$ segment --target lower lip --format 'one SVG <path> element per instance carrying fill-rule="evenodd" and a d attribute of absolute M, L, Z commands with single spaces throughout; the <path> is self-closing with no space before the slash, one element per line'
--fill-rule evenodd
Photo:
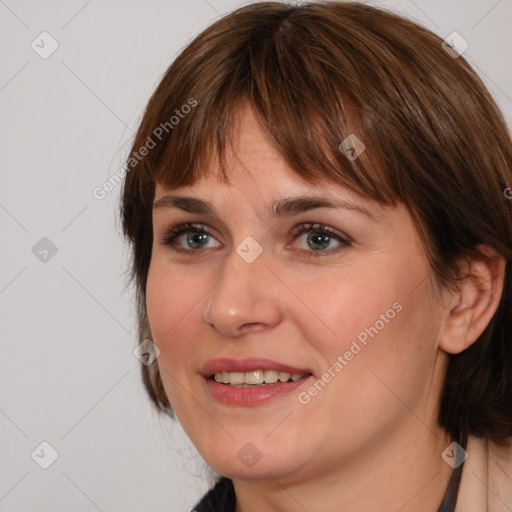
<path fill-rule="evenodd" d="M 217 400 L 225 404 L 244 406 L 252 406 L 265 403 L 277 398 L 288 395 L 311 379 L 312 375 L 293 382 L 278 383 L 266 385 L 245 387 L 235 387 L 217 382 L 213 379 L 206 379 L 206 386 L 209 393 Z"/>

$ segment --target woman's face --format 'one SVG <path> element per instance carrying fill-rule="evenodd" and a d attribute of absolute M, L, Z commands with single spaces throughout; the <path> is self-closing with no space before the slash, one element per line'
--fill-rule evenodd
<path fill-rule="evenodd" d="M 308 185 L 295 176 L 264 135 L 250 109 L 245 111 L 235 150 L 229 158 L 230 185 L 220 183 L 213 172 L 193 186 L 169 191 L 157 185 L 153 218 L 154 241 L 147 285 L 147 311 L 154 342 L 161 352 L 158 361 L 164 388 L 180 423 L 205 460 L 215 471 L 234 478 L 296 478 L 331 471 L 335 465 L 353 464 L 387 446 L 397 450 L 413 432 L 424 432 L 425 439 L 435 431 L 437 405 L 446 361 L 436 345 L 445 310 L 433 299 L 429 266 L 418 235 L 406 208 L 385 209 L 337 184 Z M 314 207 L 315 203 L 291 203 L 300 208 L 286 208 L 284 201 L 301 196 L 320 197 L 344 207 Z M 169 224 L 194 223 L 171 244 L 162 243 Z M 191 202 L 162 199 L 170 195 L 209 203 L 213 212 L 199 212 Z M 258 384 L 262 378 L 287 380 L 286 370 L 297 381 Z M 281 201 L 280 216 L 269 216 L 269 210 Z"/>

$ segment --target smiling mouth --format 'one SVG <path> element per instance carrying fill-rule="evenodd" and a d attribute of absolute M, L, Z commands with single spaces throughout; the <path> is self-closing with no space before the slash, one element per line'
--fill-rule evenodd
<path fill-rule="evenodd" d="M 277 383 L 296 382 L 303 378 L 311 376 L 311 373 L 292 373 L 280 370 L 256 370 L 245 372 L 217 372 L 209 378 L 216 382 L 227 386 L 238 387 L 270 386 Z"/>

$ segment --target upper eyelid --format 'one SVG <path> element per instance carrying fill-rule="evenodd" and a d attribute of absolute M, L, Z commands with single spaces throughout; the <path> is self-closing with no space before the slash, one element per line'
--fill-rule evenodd
<path fill-rule="evenodd" d="M 171 229 L 178 230 L 194 230 L 194 229 L 207 231 L 208 233 L 213 235 L 213 232 L 218 232 L 220 231 L 203 222 L 198 222 L 185 221 L 181 222 L 172 222 L 165 224 L 161 227 L 160 231 L 164 233 Z M 332 227 L 326 222 L 321 222 L 301 221 L 289 231 L 293 233 L 300 231 L 308 226 L 308 229 L 329 230 L 340 236 L 346 236 L 336 228 Z M 266 231 L 272 231 L 272 228 Z"/>
<path fill-rule="evenodd" d="M 310 222 L 306 221 L 298 224 L 289 231 L 295 238 L 309 231 L 316 231 L 330 234 L 338 238 L 343 243 L 350 244 L 354 241 L 349 236 L 326 223 L 318 222 Z M 162 231 L 161 238 L 165 239 L 168 233 L 175 231 L 175 240 L 180 237 L 185 233 L 195 230 L 199 232 L 203 232 L 215 238 L 215 233 L 212 233 L 212 228 L 205 223 L 197 222 L 177 222 L 165 226 Z"/>
<path fill-rule="evenodd" d="M 170 225 L 176 226 L 176 228 L 180 227 L 181 225 L 194 224 L 211 232 L 212 230 L 219 233 L 223 230 L 226 229 L 228 236 L 231 236 L 231 231 L 227 225 L 223 221 L 216 217 L 213 217 L 205 221 L 197 220 L 199 221 L 191 220 L 186 218 L 181 221 L 179 220 L 163 221 L 159 230 L 163 231 L 167 230 Z M 320 212 L 310 211 L 308 212 L 304 212 L 296 218 L 281 219 L 271 224 L 268 228 L 264 229 L 264 233 L 268 233 L 275 230 L 275 228 L 287 221 L 296 225 L 301 226 L 305 224 L 312 224 L 325 226 L 340 235 L 348 237 L 348 235 L 344 235 L 344 231 L 337 228 L 331 225 L 332 220 L 327 219 L 322 221 L 300 220 L 300 217 L 312 216 Z M 219 221 L 220 226 L 219 228 L 212 226 Z"/>

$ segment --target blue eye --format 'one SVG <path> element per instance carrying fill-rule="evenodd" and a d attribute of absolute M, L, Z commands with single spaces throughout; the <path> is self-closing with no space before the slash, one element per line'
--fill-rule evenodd
<path fill-rule="evenodd" d="M 342 248 L 350 246 L 349 240 L 341 236 L 325 225 L 307 223 L 299 226 L 292 231 L 292 235 L 298 238 L 305 234 L 312 233 L 304 239 L 312 251 L 301 249 L 296 249 L 296 252 L 307 253 L 308 257 L 327 256 L 339 252 Z M 324 250 L 333 240 L 339 244 L 337 248 L 332 248 L 328 250 Z"/>
<path fill-rule="evenodd" d="M 165 233 L 162 238 L 162 245 L 171 246 L 176 252 L 194 254 L 200 252 L 196 249 L 203 249 L 202 243 L 203 244 L 211 234 L 200 224 L 184 223 L 186 224 L 171 224 L 165 231 Z M 179 239 L 187 233 L 186 242 L 187 244 L 191 244 L 192 249 L 184 249 L 178 246 Z"/>
<path fill-rule="evenodd" d="M 296 239 L 307 233 L 312 233 L 305 240 L 311 250 L 303 249 L 295 249 L 295 252 L 307 255 L 309 257 L 327 256 L 338 252 L 342 249 L 351 245 L 350 241 L 326 226 L 321 224 L 306 223 L 296 227 L 291 233 Z M 161 240 L 161 243 L 166 246 L 170 246 L 173 250 L 179 253 L 186 253 L 190 255 L 197 255 L 201 253 L 200 249 L 209 249 L 205 245 L 212 236 L 210 232 L 201 224 L 183 223 L 185 224 L 172 224 L 167 227 Z M 333 241 L 338 242 L 338 247 L 325 250 Z M 180 241 L 184 240 L 188 248 L 183 248 Z"/>

